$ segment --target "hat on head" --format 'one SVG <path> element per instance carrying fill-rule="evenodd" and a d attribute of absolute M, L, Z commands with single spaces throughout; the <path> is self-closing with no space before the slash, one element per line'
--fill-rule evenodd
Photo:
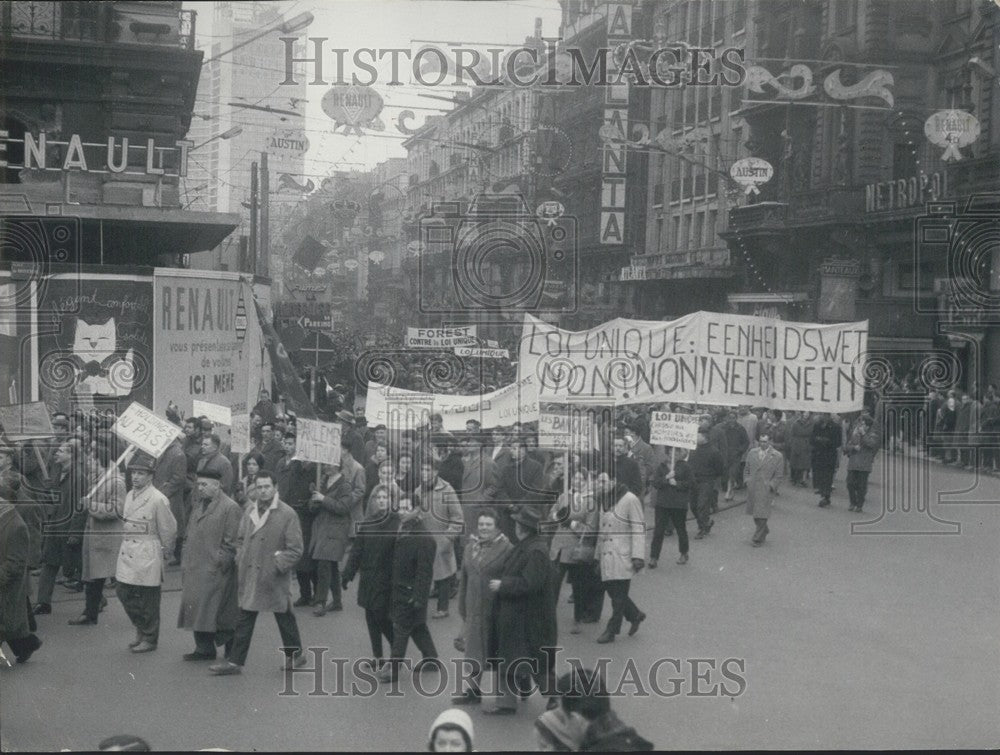
<path fill-rule="evenodd" d="M 143 452 L 137 452 L 132 458 L 127 465 L 127 469 L 133 471 L 145 471 L 151 473 L 155 471 L 155 460 L 150 456 Z"/>
<path fill-rule="evenodd" d="M 345 410 L 340 411 L 336 412 L 335 416 L 342 421 L 346 423 L 353 424 L 355 423 L 355 418 L 353 413 Z"/>
<path fill-rule="evenodd" d="M 538 531 L 541 518 L 540 512 L 533 505 L 522 505 L 512 516 L 513 521 L 517 522 L 534 531 Z"/>
<path fill-rule="evenodd" d="M 565 719 L 558 710 L 547 710 L 535 722 L 535 726 L 548 737 L 571 750 L 577 750 L 578 746 L 572 732 L 569 728 Z"/>
<path fill-rule="evenodd" d="M 199 477 L 216 480 L 221 480 L 222 474 L 219 470 L 209 467 L 196 471 L 196 476 Z"/>
<path fill-rule="evenodd" d="M 468 714 L 461 710 L 456 708 L 451 708 L 441 713 L 433 722 L 430 729 L 429 738 L 432 745 L 437 729 L 443 726 L 447 726 L 459 728 L 466 734 L 469 746 L 471 751 L 474 738 L 474 732 L 472 720 Z"/>

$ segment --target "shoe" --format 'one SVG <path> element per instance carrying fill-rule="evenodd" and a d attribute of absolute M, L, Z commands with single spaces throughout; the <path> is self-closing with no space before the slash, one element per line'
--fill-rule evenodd
<path fill-rule="evenodd" d="M 313 612 L 312 612 L 314 616 L 319 617 L 325 616 L 327 612 L 327 609 L 325 605 L 319 605 L 314 608 Z"/>
<path fill-rule="evenodd" d="M 137 645 L 131 648 L 131 652 L 136 653 L 143 653 L 150 652 L 156 650 L 157 646 L 149 641 L 143 640 Z"/>
<path fill-rule="evenodd" d="M 558 697 L 552 696 L 551 698 L 550 696 L 546 705 L 546 711 L 554 710 L 559 707 L 560 702 Z"/>
<path fill-rule="evenodd" d="M 575 621 L 569 631 L 570 634 L 580 634 L 582 631 L 581 623 Z"/>
<path fill-rule="evenodd" d="M 38 603 L 34 608 L 33 613 L 36 615 L 47 615 L 52 613 L 51 605 L 47 603 Z"/>
<path fill-rule="evenodd" d="M 307 597 L 303 596 L 292 603 L 293 607 L 306 607 L 312 605 L 313 600 L 312 597 Z"/>
<path fill-rule="evenodd" d="M 752 546 L 756 548 L 756 547 L 760 547 L 764 544 L 763 543 L 762 541 L 752 541 Z"/>
<path fill-rule="evenodd" d="M 431 618 L 436 619 L 446 618 L 450 615 L 448 611 L 435 611 L 431 616 Z"/>
<path fill-rule="evenodd" d="M 210 666 L 209 671 L 214 675 L 239 675 L 242 671 L 242 667 L 239 665 L 225 660 L 224 662 Z"/>
<path fill-rule="evenodd" d="M 71 581 L 67 581 L 64 585 L 65 589 L 69 590 L 69 591 L 78 593 L 84 591 L 84 586 L 82 582 L 75 580 Z"/>
<path fill-rule="evenodd" d="M 167 562 L 167 566 L 171 567 L 180 566 L 181 564 L 181 560 L 177 558 L 172 558 L 171 560 Z"/>
<path fill-rule="evenodd" d="M 639 615 L 637 616 L 636 621 L 630 623 L 630 627 L 628 633 L 629 636 L 634 636 L 637 632 L 641 623 L 645 620 L 646 614 L 640 611 Z"/>
<path fill-rule="evenodd" d="M 386 684 L 392 684 L 396 682 L 396 676 L 390 665 L 385 665 L 379 672 L 376 678 L 378 682 Z"/>
<path fill-rule="evenodd" d="M 384 660 L 380 659 L 365 658 L 359 661 L 358 665 L 371 673 L 377 673 L 382 667 Z"/>
<path fill-rule="evenodd" d="M 651 558 L 648 563 L 648 568 L 653 569 L 657 568 L 658 564 L 658 560 L 654 558 Z"/>
<path fill-rule="evenodd" d="M 208 653 L 199 651 L 195 651 L 183 655 L 182 657 L 184 661 L 207 661 L 216 659 L 216 652 Z"/>
<path fill-rule="evenodd" d="M 92 619 L 86 615 L 82 615 L 74 619 L 69 620 L 67 623 L 70 625 L 80 626 L 81 625 L 95 625 L 98 623 L 96 619 Z"/>
<path fill-rule="evenodd" d="M 463 694 L 452 697 L 451 700 L 452 705 L 471 705 L 480 703 L 482 699 L 481 695 L 470 689 L 464 692 Z"/>
<path fill-rule="evenodd" d="M 678 564 L 682 565 L 688 563 L 689 557 L 687 553 L 680 555 L 676 562 Z"/>
<path fill-rule="evenodd" d="M 707 533 L 707 532 L 703 530 L 699 530 L 693 537 L 693 539 L 698 540 L 703 539 Z"/>
<path fill-rule="evenodd" d="M 106 597 L 102 596 L 101 602 L 99 608 L 99 612 L 102 612 L 106 606 L 107 608 L 108 602 Z"/>
<path fill-rule="evenodd" d="M 128 643 L 128 648 L 131 649 L 139 645 L 143 640 L 142 636 L 137 635 L 135 639 L 132 642 Z"/>
<path fill-rule="evenodd" d="M 22 654 L 16 656 L 17 663 L 25 663 L 30 659 L 34 652 L 41 648 L 42 642 L 38 637 L 32 634 L 28 637 L 32 642 L 32 646 L 21 653 Z"/>
<path fill-rule="evenodd" d="M 298 651 L 287 657 L 282 666 L 282 670 L 291 670 L 294 668 L 301 668 L 308 664 L 307 659 L 302 651 Z"/>
<path fill-rule="evenodd" d="M 602 644 L 613 643 L 615 640 L 615 634 L 610 631 L 606 629 L 596 640 L 597 644 Z"/>
<path fill-rule="evenodd" d="M 332 601 L 325 606 L 326 611 L 338 612 L 343 610 L 342 602 L 338 602 L 334 603 Z"/>

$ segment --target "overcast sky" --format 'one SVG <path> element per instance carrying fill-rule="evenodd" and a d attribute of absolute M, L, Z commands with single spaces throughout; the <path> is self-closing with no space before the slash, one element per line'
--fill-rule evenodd
<path fill-rule="evenodd" d="M 310 27 L 294 34 L 303 37 L 329 37 L 324 49 L 348 48 L 348 65 L 353 51 L 359 48 L 411 48 L 414 42 L 460 43 L 467 45 L 519 45 L 533 33 L 536 18 L 541 18 L 544 36 L 556 36 L 561 15 L 557 0 L 517 0 L 510 2 L 483 0 L 287 0 L 275 3 L 287 19 L 309 10 L 316 18 Z M 319 175 L 336 169 L 365 169 L 388 157 L 404 156 L 403 137 L 394 125 L 402 109 L 412 109 L 418 118 L 409 125 L 419 125 L 426 116 L 446 112 L 448 104 L 420 94 L 447 96 L 456 89 L 447 87 L 423 87 L 412 83 L 406 58 L 400 60 L 402 86 L 387 86 L 391 70 L 389 57 L 380 66 L 380 82 L 374 86 L 387 103 L 380 117 L 387 127 L 384 132 L 366 132 L 365 136 L 331 134 L 333 122 L 322 110 L 319 103 L 330 86 L 310 86 L 304 126 L 310 142 L 306 170 Z M 268 68 L 260 75 L 275 77 L 275 87 L 281 81 L 284 64 L 284 46 L 274 33 L 274 57 L 260 63 Z M 211 3 L 185 3 L 197 10 L 199 35 L 211 32 Z M 336 74 L 336 59 L 330 51 L 324 61 L 324 78 L 329 82 Z M 274 97 L 284 96 L 279 88 Z"/>

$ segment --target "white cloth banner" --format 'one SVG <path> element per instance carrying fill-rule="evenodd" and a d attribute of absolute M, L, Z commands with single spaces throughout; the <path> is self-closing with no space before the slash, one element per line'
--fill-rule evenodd
<path fill-rule="evenodd" d="M 520 347 L 519 380 L 534 376 L 541 401 L 565 402 L 602 400 L 619 404 L 670 402 L 710 405 L 747 405 L 781 409 L 841 413 L 863 408 L 864 360 L 867 347 L 868 321 L 832 324 L 799 323 L 745 315 L 697 312 L 669 322 L 615 319 L 587 331 L 566 331 L 526 314 Z"/>
<path fill-rule="evenodd" d="M 442 414 L 444 430 L 451 432 L 463 431 L 468 420 L 477 420 L 485 428 L 537 421 L 539 417 L 537 394 L 534 378 L 529 378 L 482 395 L 451 395 L 426 393 L 388 387 L 374 382 L 370 383 L 365 404 L 365 415 L 369 428 L 383 423 L 390 431 L 412 429 L 428 424 L 431 413 Z"/>
<path fill-rule="evenodd" d="M 468 326 L 449 328 L 418 328 L 408 327 L 405 344 L 407 348 L 452 348 L 458 346 L 478 346 L 477 325 Z"/>
<path fill-rule="evenodd" d="M 699 418 L 694 415 L 655 411 L 651 413 L 650 426 L 650 445 L 656 445 L 692 449 L 697 448 L 697 438 L 699 423 Z"/>

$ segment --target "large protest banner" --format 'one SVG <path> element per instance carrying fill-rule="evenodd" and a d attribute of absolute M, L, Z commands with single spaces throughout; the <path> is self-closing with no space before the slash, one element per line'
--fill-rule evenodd
<path fill-rule="evenodd" d="M 867 349 L 868 321 L 833 324 L 798 323 L 745 315 L 699 312 L 668 322 L 616 319 L 586 331 L 566 331 L 526 314 L 520 347 L 519 380 L 534 376 L 541 400 L 572 403 L 578 400 L 604 399 L 620 404 L 671 402 L 711 405 L 748 405 L 789 410 L 848 412 L 862 409 L 864 356 Z"/>
<path fill-rule="evenodd" d="M 153 407 L 164 407 L 171 401 L 176 403 L 184 416 L 192 416 L 194 399 L 229 408 L 232 413 L 246 413 L 256 404 L 261 386 L 270 389 L 270 361 L 255 311 L 251 286 L 235 273 L 156 269 L 153 284 L 153 340 L 158 368 L 155 373 Z"/>
<path fill-rule="evenodd" d="M 530 377 L 483 395 L 450 395 L 426 393 L 394 388 L 370 382 L 365 405 L 365 415 L 368 426 L 373 427 L 382 424 L 397 430 L 413 429 L 429 422 L 430 413 L 442 414 L 444 430 L 451 432 L 464 430 L 467 420 L 477 420 L 485 428 L 537 421 L 539 417 L 538 401 L 534 378 Z"/>

